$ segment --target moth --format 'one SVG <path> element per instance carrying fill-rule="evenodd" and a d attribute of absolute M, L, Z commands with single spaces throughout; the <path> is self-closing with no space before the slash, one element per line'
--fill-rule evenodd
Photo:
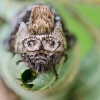
<path fill-rule="evenodd" d="M 23 9 L 12 21 L 13 30 L 12 33 L 9 38 L 6 42 L 6 49 L 14 53 L 14 54 L 18 54 L 21 56 L 21 60 L 18 61 L 17 64 L 20 62 L 25 62 L 29 68 L 29 69 L 33 70 L 37 73 L 41 72 L 42 73 L 43 73 L 49 70 L 53 70 L 56 76 L 56 80 L 58 77 L 58 75 L 55 67 L 57 63 L 59 63 L 66 50 L 71 47 L 71 46 L 75 40 L 76 39 L 72 36 L 74 35 L 69 34 L 68 30 L 65 29 L 64 24 L 61 17 L 59 15 L 53 8 L 47 5 L 43 4 L 33 4 Z"/>

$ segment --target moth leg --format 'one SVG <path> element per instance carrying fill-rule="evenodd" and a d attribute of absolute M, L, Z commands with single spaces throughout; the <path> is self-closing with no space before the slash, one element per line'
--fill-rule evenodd
<path fill-rule="evenodd" d="M 56 81 L 58 79 L 58 75 L 56 70 L 55 67 L 56 66 L 53 66 L 53 70 L 56 77 Z"/>
<path fill-rule="evenodd" d="M 16 66 L 17 65 L 21 62 L 23 62 L 23 60 L 20 60 L 16 62 Z"/>

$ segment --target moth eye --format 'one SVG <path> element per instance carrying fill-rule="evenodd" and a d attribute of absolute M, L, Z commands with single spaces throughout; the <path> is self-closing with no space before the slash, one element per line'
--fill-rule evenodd
<path fill-rule="evenodd" d="M 56 44 L 54 40 L 52 39 L 48 39 L 44 41 L 44 43 L 49 45 L 49 46 L 53 48 L 55 45 Z"/>
<path fill-rule="evenodd" d="M 59 44 L 58 40 L 57 40 L 53 38 L 47 38 L 47 39 L 43 41 L 43 45 L 45 50 L 54 51 L 59 45 Z"/>
<path fill-rule="evenodd" d="M 36 45 L 36 41 L 35 40 L 31 40 L 27 42 L 28 47 L 32 47 L 32 46 Z"/>
<path fill-rule="evenodd" d="M 41 44 L 41 43 L 38 39 L 34 38 L 29 38 L 24 41 L 24 45 L 28 51 L 32 51 L 39 50 L 39 48 Z"/>
<path fill-rule="evenodd" d="M 50 42 L 50 46 L 53 47 L 54 47 L 56 43 L 54 42 L 56 41 L 52 40 Z"/>

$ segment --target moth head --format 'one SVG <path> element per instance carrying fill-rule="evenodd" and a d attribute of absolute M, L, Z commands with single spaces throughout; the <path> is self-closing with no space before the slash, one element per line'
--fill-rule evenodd
<path fill-rule="evenodd" d="M 50 69 L 48 68 L 52 68 L 52 66 L 54 66 L 60 61 L 62 53 L 63 53 L 66 48 L 66 43 L 63 33 L 62 28 L 60 22 L 58 22 L 55 24 L 55 28 L 54 28 L 53 32 L 48 35 L 44 34 L 45 35 L 34 35 L 30 34 L 30 31 L 29 33 L 28 28 L 24 22 L 22 22 L 17 33 L 16 38 L 15 45 L 15 49 L 16 53 L 20 54 L 23 61 L 26 62 L 27 66 L 34 69 L 37 73 L 40 72 L 45 72 L 43 71 Z"/>
<path fill-rule="evenodd" d="M 53 66 L 54 66 L 60 61 L 62 54 L 66 49 L 66 40 L 64 36 L 64 35 L 60 21 L 54 23 L 54 16 L 52 12 L 51 12 L 47 6 L 40 6 L 36 5 L 38 6 L 33 7 L 33 9 L 31 13 L 29 24 L 28 26 L 23 22 L 20 24 L 19 29 L 16 34 L 15 45 L 15 52 L 21 55 L 22 60 L 27 63 L 27 66 L 34 69 L 37 73 L 40 72 L 45 72 L 43 71 L 47 70 Z M 43 19 L 40 18 L 44 17 L 43 18 Z"/>
<path fill-rule="evenodd" d="M 23 21 L 20 25 L 19 29 L 16 35 L 15 46 L 15 50 L 17 53 L 26 52 L 30 52 L 39 51 L 43 50 L 41 51 L 53 52 L 51 53 L 56 52 L 63 52 L 66 48 L 67 43 L 66 45 L 66 39 L 65 39 L 61 24 L 62 23 L 58 22 L 56 23 L 53 31 L 48 35 L 45 33 L 41 35 L 32 35 L 28 30 L 28 28 L 24 22 Z"/>

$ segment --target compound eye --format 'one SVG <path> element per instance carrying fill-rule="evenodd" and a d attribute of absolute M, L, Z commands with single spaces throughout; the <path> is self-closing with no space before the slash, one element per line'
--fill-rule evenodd
<path fill-rule="evenodd" d="M 52 38 L 48 38 L 44 40 L 43 43 L 44 49 L 50 51 L 54 51 L 59 45 L 59 41 L 56 39 Z"/>
<path fill-rule="evenodd" d="M 28 49 L 26 50 L 32 51 L 39 50 L 39 48 L 41 44 L 39 40 L 35 38 L 27 38 L 24 42 L 24 46 Z"/>
<path fill-rule="evenodd" d="M 55 48 L 57 44 L 57 41 L 52 39 L 49 41 L 49 43 L 51 48 Z"/>
<path fill-rule="evenodd" d="M 27 43 L 28 47 L 30 47 L 30 48 L 36 45 L 36 41 L 34 40 L 29 40 Z"/>

